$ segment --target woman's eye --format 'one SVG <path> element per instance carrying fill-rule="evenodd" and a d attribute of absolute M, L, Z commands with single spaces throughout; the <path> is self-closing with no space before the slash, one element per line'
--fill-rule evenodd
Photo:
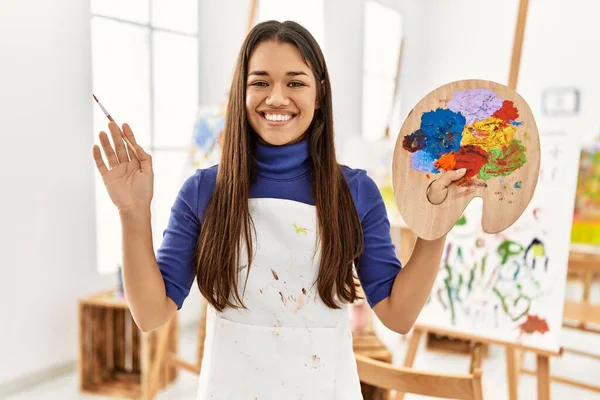
<path fill-rule="evenodd" d="M 254 81 L 256 82 L 251 82 L 249 85 L 251 86 L 264 87 L 268 86 L 268 83 L 263 81 Z M 296 82 L 292 82 L 288 83 L 288 86 L 291 87 L 300 87 L 305 86 L 305 84 L 301 82 L 295 81 Z"/>

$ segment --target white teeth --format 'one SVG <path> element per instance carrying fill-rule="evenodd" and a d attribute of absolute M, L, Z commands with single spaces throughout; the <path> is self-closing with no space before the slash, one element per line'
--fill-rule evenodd
<path fill-rule="evenodd" d="M 265 114 L 265 118 L 270 121 L 287 121 L 293 117 L 292 115 L 288 114 Z"/>

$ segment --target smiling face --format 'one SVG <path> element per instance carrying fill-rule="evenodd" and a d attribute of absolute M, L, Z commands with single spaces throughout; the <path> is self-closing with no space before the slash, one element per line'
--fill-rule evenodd
<path fill-rule="evenodd" d="M 258 45 L 252 53 L 248 63 L 248 69 L 246 96 L 246 110 L 250 125 L 263 141 L 272 145 L 283 145 L 299 141 L 311 124 L 315 111 L 318 107 L 317 100 L 316 80 L 312 71 L 302 59 L 301 54 L 294 45 L 272 41 L 266 41 Z"/>

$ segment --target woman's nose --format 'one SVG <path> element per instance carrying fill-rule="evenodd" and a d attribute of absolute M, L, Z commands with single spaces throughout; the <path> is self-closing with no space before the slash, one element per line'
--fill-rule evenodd
<path fill-rule="evenodd" d="M 289 104 L 289 100 L 283 91 L 276 84 L 273 88 L 266 100 L 266 104 L 269 106 L 277 107 L 281 106 L 285 106 Z"/>

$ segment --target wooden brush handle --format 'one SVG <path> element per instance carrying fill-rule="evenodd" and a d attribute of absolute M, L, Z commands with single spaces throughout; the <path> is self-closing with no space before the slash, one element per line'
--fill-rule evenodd
<path fill-rule="evenodd" d="M 139 161 L 141 161 L 139 155 L 138 155 L 134 145 L 130 142 L 124 134 L 122 134 L 122 137 L 126 143 L 128 150 L 131 153 L 129 154 L 133 153 L 138 160 Z"/>

